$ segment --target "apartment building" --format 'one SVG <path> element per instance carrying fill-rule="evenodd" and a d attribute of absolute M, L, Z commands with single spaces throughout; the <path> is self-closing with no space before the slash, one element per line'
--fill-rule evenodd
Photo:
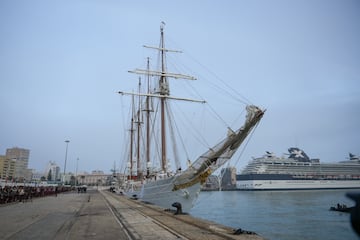
<path fill-rule="evenodd" d="M 0 155 L 0 178 L 3 179 L 12 179 L 14 178 L 15 170 L 15 163 L 16 161 L 12 159 L 8 159 L 6 156 L 2 155 Z"/>
<path fill-rule="evenodd" d="M 31 177 L 29 173 L 28 164 L 29 160 L 30 150 L 16 147 L 12 148 L 10 148 L 6 150 L 5 161 L 9 161 L 7 164 L 8 170 L 7 168 L 8 173 L 11 173 L 12 169 L 12 164 L 14 164 L 14 171 L 12 177 L 13 178 L 19 180 L 30 180 L 29 177 L 31 178 Z"/>

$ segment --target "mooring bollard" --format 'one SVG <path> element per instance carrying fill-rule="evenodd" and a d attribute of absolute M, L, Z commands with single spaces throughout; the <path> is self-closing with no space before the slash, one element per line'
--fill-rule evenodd
<path fill-rule="evenodd" d="M 177 202 L 176 202 L 171 205 L 177 209 L 175 213 L 175 215 L 182 214 L 182 207 L 181 203 Z"/>

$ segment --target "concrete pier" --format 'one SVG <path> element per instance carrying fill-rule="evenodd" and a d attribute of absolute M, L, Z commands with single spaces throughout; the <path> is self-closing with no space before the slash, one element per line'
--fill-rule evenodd
<path fill-rule="evenodd" d="M 2 239 L 131 239 L 157 240 L 182 239 L 233 239 L 256 240 L 264 238 L 257 235 L 249 234 L 233 235 L 234 229 L 211 222 L 198 219 L 188 215 L 176 215 L 163 209 L 105 191 L 90 190 L 86 193 L 73 192 L 35 199 L 31 202 L 19 203 L 14 203 L 6 205 L 0 205 L 0 235 Z"/>

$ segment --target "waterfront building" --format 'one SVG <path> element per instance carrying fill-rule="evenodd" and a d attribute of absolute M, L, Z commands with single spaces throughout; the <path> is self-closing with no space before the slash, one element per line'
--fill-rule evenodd
<path fill-rule="evenodd" d="M 44 177 L 44 173 L 36 171 L 35 169 L 31 169 L 32 174 L 31 175 L 31 182 L 40 182 L 42 177 Z"/>
<path fill-rule="evenodd" d="M 235 190 L 236 188 L 236 168 L 234 167 L 229 167 L 221 169 L 221 174 L 222 178 L 221 183 L 222 190 Z"/>
<path fill-rule="evenodd" d="M 14 147 L 6 150 L 6 155 L 5 157 L 10 160 L 15 162 L 15 167 L 14 171 L 13 178 L 17 180 L 30 180 L 29 175 L 28 164 L 29 160 L 30 150 L 16 147 Z"/>
<path fill-rule="evenodd" d="M 202 186 L 201 190 L 204 191 L 216 191 L 220 189 L 222 190 L 235 190 L 236 188 L 236 168 L 234 167 L 228 167 L 221 169 L 220 175 L 210 175 L 207 179 L 204 185 Z"/>
<path fill-rule="evenodd" d="M 46 168 L 44 176 L 45 176 L 46 180 L 51 181 L 60 181 L 61 177 L 60 176 L 60 168 L 55 162 L 49 161 L 49 162 Z"/>
<path fill-rule="evenodd" d="M 210 175 L 206 180 L 204 184 L 202 185 L 201 190 L 204 191 L 218 191 L 219 189 L 219 180 L 218 176 L 214 175 Z"/>
<path fill-rule="evenodd" d="M 0 155 L 0 179 L 6 178 L 4 176 L 4 175 L 3 171 L 5 162 L 5 158 L 6 159 L 4 155 Z"/>
<path fill-rule="evenodd" d="M 8 159 L 6 156 L 2 155 L 0 157 L 0 178 L 3 179 L 8 180 L 12 180 L 14 176 L 15 170 L 15 160 L 11 159 Z"/>
<path fill-rule="evenodd" d="M 59 173 L 60 177 L 60 179 L 59 180 L 63 182 L 65 184 L 71 184 L 69 185 L 74 184 L 75 186 L 75 174 L 71 172 L 67 172 L 66 174 L 65 172 L 65 176 L 63 173 Z"/>
<path fill-rule="evenodd" d="M 112 174 L 106 174 L 102 171 L 101 171 L 95 170 L 97 171 L 92 171 L 92 173 L 91 174 L 84 172 L 86 173 L 79 173 L 76 177 L 77 181 L 79 185 L 98 186 L 108 185 L 111 183 L 113 176 Z"/>

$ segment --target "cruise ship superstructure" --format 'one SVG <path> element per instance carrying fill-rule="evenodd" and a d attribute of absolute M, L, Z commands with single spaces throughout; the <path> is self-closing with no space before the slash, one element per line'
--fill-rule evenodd
<path fill-rule="evenodd" d="M 335 163 L 320 163 L 320 159 L 310 159 L 304 151 L 298 148 L 288 148 L 289 153 L 288 157 L 277 157 L 274 153 L 268 152 L 263 156 L 252 160 L 237 177 L 237 188 L 240 190 L 290 190 L 313 189 L 353 189 L 360 188 L 360 158 L 350 153 L 348 160 Z"/>

